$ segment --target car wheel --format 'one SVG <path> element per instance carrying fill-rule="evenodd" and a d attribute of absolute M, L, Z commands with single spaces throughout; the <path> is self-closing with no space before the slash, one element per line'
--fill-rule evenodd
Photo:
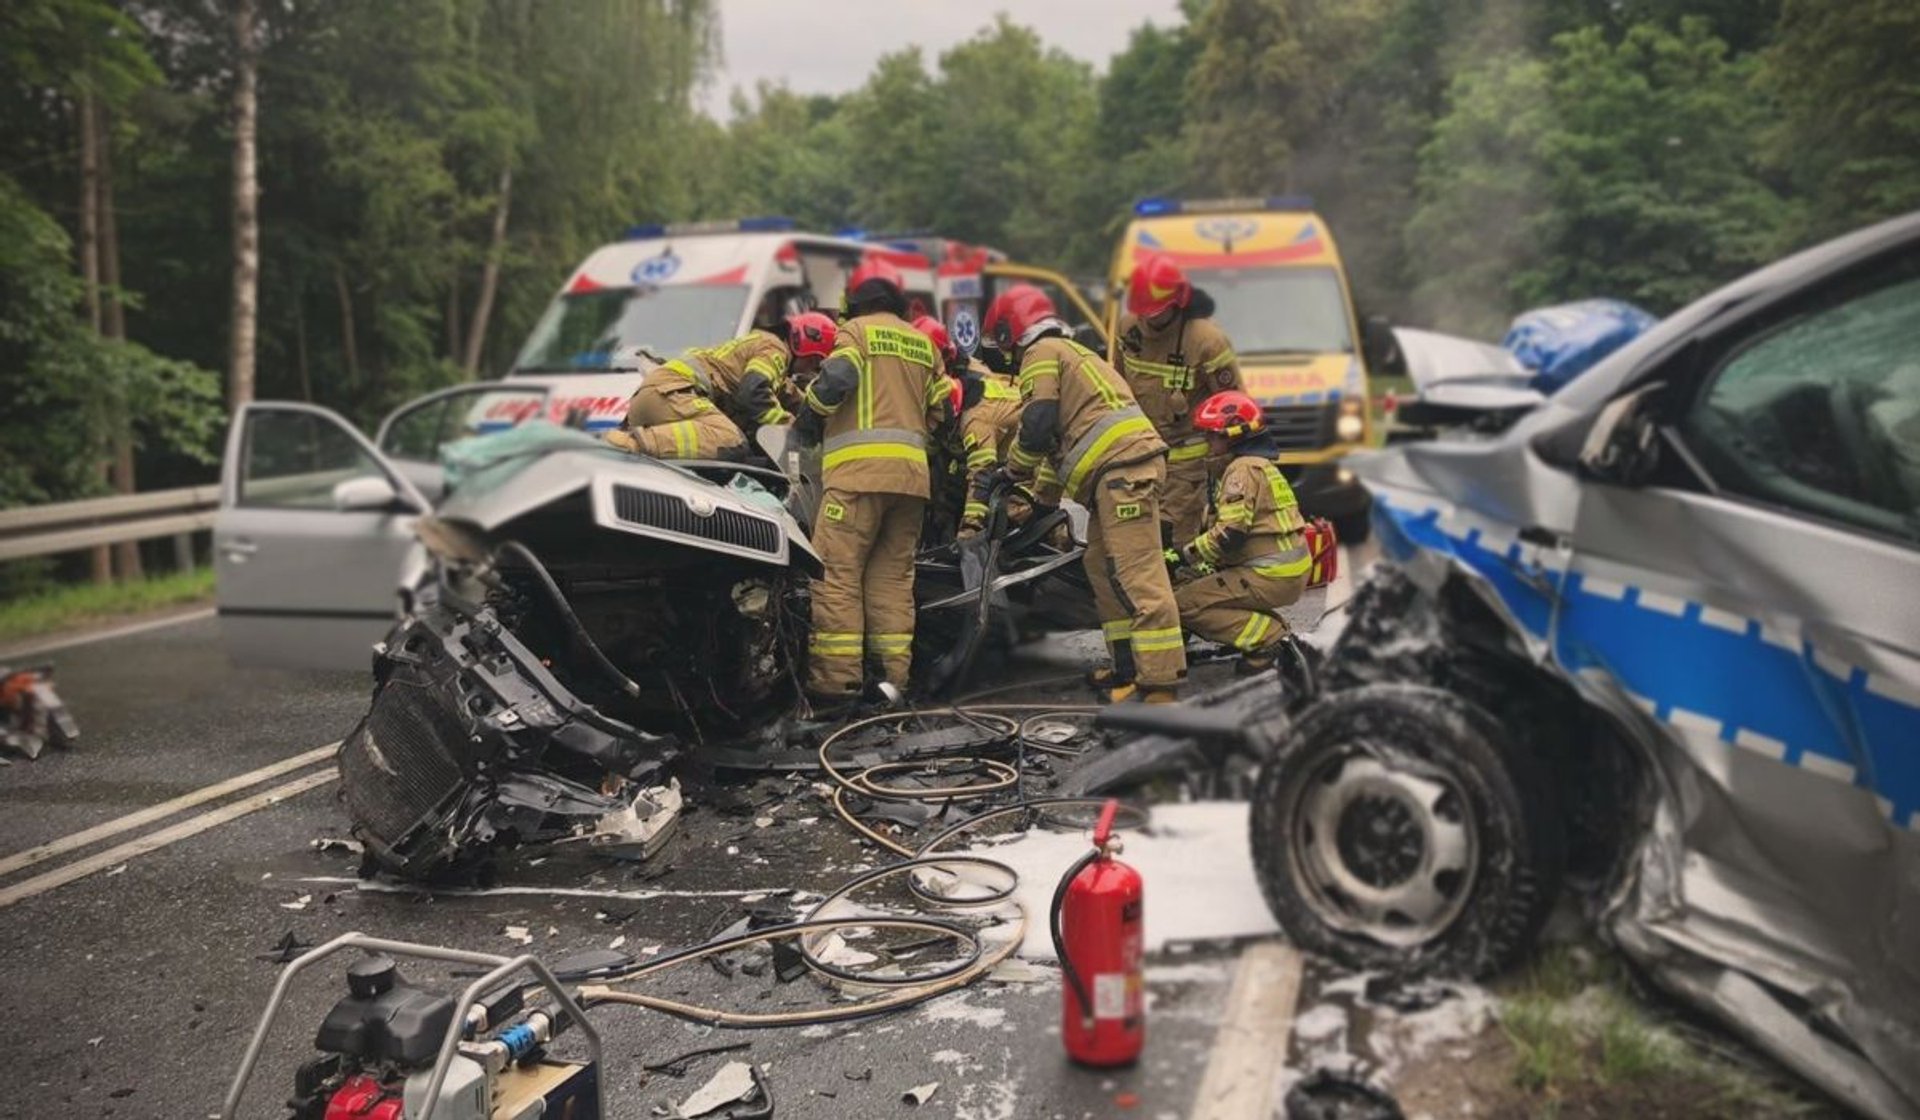
<path fill-rule="evenodd" d="M 1542 770 L 1484 710 L 1437 689 L 1378 684 L 1333 695 L 1304 712 L 1262 770 L 1252 806 L 1251 849 L 1265 899 L 1295 944 L 1353 967 L 1409 975 L 1483 976 L 1497 971 L 1529 948 L 1559 890 L 1565 847 Z"/>

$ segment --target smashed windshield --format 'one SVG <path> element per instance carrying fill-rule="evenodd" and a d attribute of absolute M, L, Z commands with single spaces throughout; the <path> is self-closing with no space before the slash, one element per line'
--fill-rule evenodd
<path fill-rule="evenodd" d="M 1243 354 L 1352 352 L 1353 345 L 1348 313 L 1339 278 L 1331 268 L 1193 270 L 1190 274 L 1191 283 L 1212 296 L 1217 306 L 1215 318 L 1233 341 L 1236 351 Z"/>
<path fill-rule="evenodd" d="M 605 369 L 612 353 L 625 346 L 642 345 L 662 357 L 725 340 L 735 335 L 749 290 L 743 285 L 702 285 L 671 287 L 611 289 L 562 296 L 549 307 L 514 365 L 517 371 L 567 372 Z"/>

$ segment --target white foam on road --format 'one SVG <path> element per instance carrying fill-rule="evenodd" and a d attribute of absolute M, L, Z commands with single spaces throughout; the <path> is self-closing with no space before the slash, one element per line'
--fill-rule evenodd
<path fill-rule="evenodd" d="M 1275 934 L 1279 930 L 1261 895 L 1252 864 L 1248 835 L 1249 806 L 1243 802 L 1205 802 L 1154 807 L 1150 833 L 1125 832 L 1122 860 L 1142 875 L 1144 932 L 1147 952 L 1163 951 L 1170 943 L 1227 939 Z M 1046 919 L 1054 891 L 1064 872 L 1090 847 L 1087 835 L 1035 830 L 1007 841 L 977 845 L 974 851 L 1013 867 L 1021 881 L 1015 897 L 1030 917 L 1020 956 L 1035 960 L 1056 959 Z"/>

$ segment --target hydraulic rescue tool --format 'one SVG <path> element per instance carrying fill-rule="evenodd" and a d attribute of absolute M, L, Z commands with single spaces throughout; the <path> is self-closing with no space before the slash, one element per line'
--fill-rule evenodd
<path fill-rule="evenodd" d="M 71 746 L 79 735 L 79 728 L 54 691 L 52 665 L 16 668 L 0 665 L 0 748 L 15 750 L 31 759 L 37 758 L 49 744 L 59 747 Z"/>
<path fill-rule="evenodd" d="M 354 948 L 370 953 L 349 967 L 348 992 L 326 1015 L 314 1039 L 321 1056 L 301 1066 L 296 1074 L 290 1120 L 603 1120 L 600 1074 L 601 1043 L 579 1006 L 545 965 L 529 955 L 512 958 L 378 939 L 351 932 L 309 952 L 288 966 L 278 981 L 222 1107 L 221 1120 L 233 1120 L 274 1021 L 296 976 L 321 960 Z M 395 956 L 489 968 L 457 997 L 411 985 L 400 975 Z M 590 1058 L 582 1062 L 550 1057 L 546 1048 L 561 1032 L 573 1030 L 585 1037 Z M 522 972 L 532 973 L 546 999 L 529 984 Z"/>
<path fill-rule="evenodd" d="M 1103 1067 L 1125 1066 L 1139 1059 L 1145 1040 L 1143 970 L 1142 879 L 1134 869 L 1112 857 L 1123 848 L 1112 827 L 1120 802 L 1110 799 L 1104 805 L 1093 833 L 1093 850 L 1076 861 L 1061 880 L 1051 907 L 1051 933 L 1066 983 L 1063 987 L 1062 1037 L 1069 1057 L 1085 1065 Z"/>

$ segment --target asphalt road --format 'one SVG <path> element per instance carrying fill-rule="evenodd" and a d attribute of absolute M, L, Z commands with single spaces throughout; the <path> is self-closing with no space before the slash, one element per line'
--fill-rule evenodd
<path fill-rule="evenodd" d="M 526 925 L 545 959 L 625 940 L 626 949 L 692 944 L 742 912 L 741 893 L 828 889 L 855 867 L 877 862 L 804 786 L 784 793 L 771 828 L 706 808 L 688 814 L 673 845 L 646 865 L 555 862 L 504 869 L 498 883 L 518 893 L 455 895 L 366 889 L 356 879 L 357 856 L 313 846 L 345 832 L 326 762 L 318 761 L 0 876 L 0 991 L 10 1015 L 11 1087 L 0 1099 L 0 1117 L 203 1117 L 214 1113 L 280 968 L 264 959 L 287 934 L 312 944 L 349 930 L 504 954 L 519 949 L 502 931 Z M 1232 946 L 1201 946 L 1150 971 L 1152 1040 L 1144 1061 L 1130 1070 L 1096 1074 L 1067 1064 L 1058 1043 L 1059 979 L 1048 969 L 1034 982 L 984 983 L 903 1014 L 833 1028 L 719 1032 L 634 1008 L 595 1013 L 606 1036 L 610 1116 L 646 1117 L 683 1099 L 731 1057 L 765 1065 L 783 1117 L 920 1115 L 982 1118 L 1186 1115 L 1210 1049 L 1234 962 Z M 211 618 L 57 652 L 60 690 L 83 726 L 81 747 L 0 769 L 0 856 L 15 855 L 339 740 L 365 709 L 367 682 L 357 675 L 298 675 L 228 664 Z M 339 994 L 336 970 L 299 988 L 269 1049 L 246 1115 L 275 1116 L 320 1018 Z M 664 989 L 750 1007 L 770 997 L 767 982 L 692 970 L 663 981 Z M 43 875 L 185 822 L 208 826 L 164 845 L 106 860 L 97 872 L 39 891 Z M 310 774 L 321 785 L 229 820 L 204 817 Z M 745 1041 L 746 1052 L 697 1060 L 682 1079 L 641 1068 L 696 1048 Z M 900 1100 L 908 1087 L 939 1081 L 939 1093 L 918 1110 Z M 445 969 L 420 967 L 416 979 L 443 984 Z"/>

